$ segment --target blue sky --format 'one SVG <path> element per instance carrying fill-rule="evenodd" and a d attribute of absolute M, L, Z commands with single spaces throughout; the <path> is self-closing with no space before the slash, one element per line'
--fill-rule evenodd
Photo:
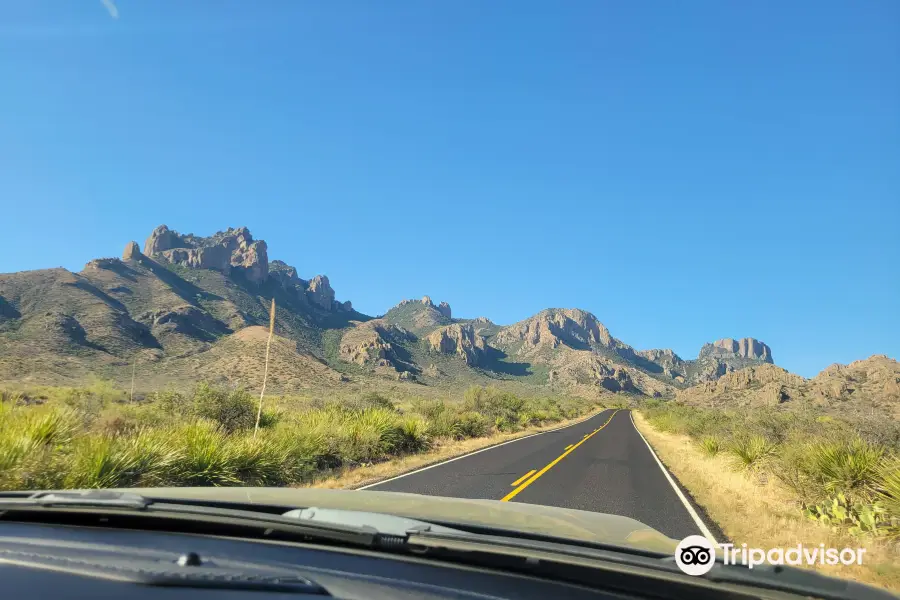
<path fill-rule="evenodd" d="M 599 1 L 532 2 L 491 0 L 350 2 L 117 0 L 117 20 L 100 1 L 1 1 L 0 13 L 0 200 L 4 217 L 0 272 L 63 266 L 78 271 L 90 258 L 118 255 L 128 240 L 142 241 L 158 224 L 199 235 L 242 224 L 269 243 L 270 256 L 295 265 L 304 277 L 327 273 L 341 300 L 350 299 L 359 310 L 378 315 L 403 298 L 425 295 L 451 303 L 455 314 L 512 323 L 549 306 L 580 307 L 594 312 L 616 336 L 639 348 L 670 347 L 687 359 L 714 338 L 754 336 L 770 344 L 777 364 L 804 375 L 880 352 L 900 359 L 900 3 L 894 0 L 841 2 Z"/>

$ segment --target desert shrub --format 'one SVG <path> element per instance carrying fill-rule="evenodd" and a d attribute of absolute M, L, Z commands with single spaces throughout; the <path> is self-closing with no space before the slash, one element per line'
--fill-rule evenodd
<path fill-rule="evenodd" d="M 483 415 L 470 411 L 459 414 L 458 425 L 456 429 L 457 433 L 462 439 L 469 438 L 475 438 L 484 436 L 488 434 L 490 430 L 490 423 Z"/>
<path fill-rule="evenodd" d="M 191 401 L 184 395 L 171 389 L 157 392 L 151 395 L 150 399 L 158 408 L 162 412 L 174 418 L 187 418 L 193 413 L 194 407 Z"/>
<path fill-rule="evenodd" d="M 376 392 L 370 392 L 365 394 L 360 398 L 360 402 L 363 408 L 371 408 L 369 407 L 391 410 L 395 409 L 393 401 Z"/>
<path fill-rule="evenodd" d="M 239 388 L 231 390 L 217 389 L 203 382 L 196 388 L 193 398 L 193 409 L 196 416 L 216 422 L 226 433 L 253 428 L 256 422 L 257 404 L 253 397 L 246 390 Z"/>

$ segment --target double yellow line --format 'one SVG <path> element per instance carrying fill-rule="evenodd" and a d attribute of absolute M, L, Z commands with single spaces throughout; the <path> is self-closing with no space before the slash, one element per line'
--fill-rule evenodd
<path fill-rule="evenodd" d="M 500 500 L 504 502 L 509 501 L 530 485 L 548 471 L 559 462 L 598 432 L 608 425 L 619 409 L 616 409 L 605 423 L 589 434 L 585 435 L 583 439 L 577 443 L 568 447 L 565 452 L 544 467 L 539 471 L 531 471 L 516 481 L 511 485 L 519 485 L 502 499 Z"/>

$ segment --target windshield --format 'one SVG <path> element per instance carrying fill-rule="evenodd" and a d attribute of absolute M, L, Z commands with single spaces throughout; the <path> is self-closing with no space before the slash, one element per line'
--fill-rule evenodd
<path fill-rule="evenodd" d="M 208 500 L 240 501 L 385 513 L 451 527 L 666 552 L 686 574 L 703 575 L 718 560 L 741 569 L 784 564 L 900 591 L 900 140 L 900 4 L 870 0 L 856 3 L 570 2 L 243 3 L 101 0 L 68 3 L 44 0 L 0 6 L 0 148 L 4 251 L 0 253 L 0 490 L 121 488 Z"/>

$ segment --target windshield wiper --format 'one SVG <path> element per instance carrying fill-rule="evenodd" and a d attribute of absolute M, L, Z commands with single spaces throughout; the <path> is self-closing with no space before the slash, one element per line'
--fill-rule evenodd
<path fill-rule="evenodd" d="M 266 536 L 276 533 L 294 535 L 366 547 L 375 547 L 384 542 L 390 545 L 397 545 L 392 536 L 383 536 L 375 527 L 303 520 L 265 512 L 218 507 L 205 504 L 195 504 L 160 502 L 134 493 L 105 490 L 39 493 L 26 497 L 0 498 L 0 519 L 13 519 L 24 512 L 32 516 L 43 512 L 56 513 L 108 514 L 115 513 L 125 516 L 136 516 L 230 526 L 260 528 Z"/>

